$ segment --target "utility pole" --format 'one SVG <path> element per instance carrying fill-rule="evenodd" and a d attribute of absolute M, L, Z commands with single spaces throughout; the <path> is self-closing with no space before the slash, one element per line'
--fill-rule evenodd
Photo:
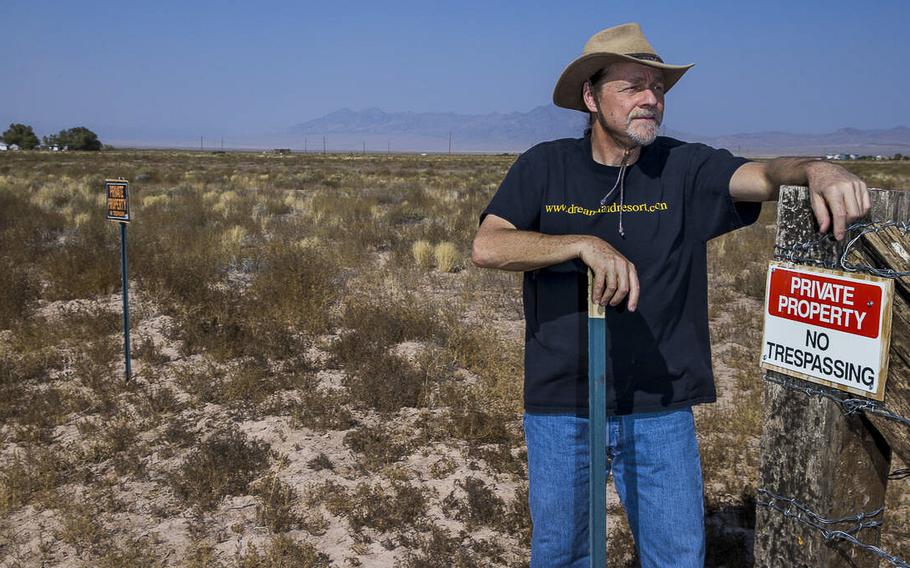
<path fill-rule="evenodd" d="M 448 154 L 451 155 L 452 151 L 452 133 L 450 130 L 449 135 L 449 141 Z"/>
<path fill-rule="evenodd" d="M 390 150 L 390 141 L 388 141 L 387 144 L 387 152 L 389 155 L 391 151 Z"/>
<path fill-rule="evenodd" d="M 366 154 L 365 145 L 365 141 L 362 142 L 363 148 L 363 154 Z"/>
<path fill-rule="evenodd" d="M 203 138 L 204 137 L 200 136 L 200 150 L 203 150 L 204 147 L 203 142 Z"/>
<path fill-rule="evenodd" d="M 223 153 L 224 149 L 224 140 L 222 135 L 221 140 L 221 150 Z"/>
<path fill-rule="evenodd" d="M 305 137 L 304 153 L 307 153 L 307 145 L 308 139 Z"/>
<path fill-rule="evenodd" d="M 327 137 L 323 136 L 323 153 L 325 156 L 326 152 L 326 138 Z"/>

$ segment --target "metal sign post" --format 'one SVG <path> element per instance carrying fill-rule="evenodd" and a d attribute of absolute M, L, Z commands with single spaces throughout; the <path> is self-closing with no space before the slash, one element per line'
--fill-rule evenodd
<path fill-rule="evenodd" d="M 120 222 L 121 258 L 121 279 L 123 306 L 124 334 L 125 379 L 128 383 L 131 377 L 130 320 L 129 315 L 128 292 L 127 257 L 127 222 Z"/>
<path fill-rule="evenodd" d="M 130 321 L 129 316 L 128 293 L 127 250 L 127 224 L 130 220 L 128 181 L 123 179 L 105 180 L 105 189 L 107 197 L 107 219 L 118 222 L 120 227 L 121 261 L 121 279 L 123 306 L 124 334 L 125 380 L 129 381 L 131 377 Z"/>
<path fill-rule="evenodd" d="M 606 357 L 606 333 L 604 307 L 593 303 L 591 299 L 593 287 L 593 274 L 589 269 L 588 276 L 588 377 L 589 421 L 589 454 L 590 458 L 589 477 L 589 532 L 590 566 L 594 568 L 604 568 L 606 564 L 606 425 L 605 392 Z"/>

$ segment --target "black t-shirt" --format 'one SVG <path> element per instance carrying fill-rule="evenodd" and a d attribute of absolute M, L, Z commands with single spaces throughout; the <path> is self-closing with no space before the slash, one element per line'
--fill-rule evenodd
<path fill-rule="evenodd" d="M 748 161 L 707 146 L 661 137 L 642 149 L 639 160 L 625 171 L 622 221 L 624 237 L 619 232 L 620 191 L 616 189 L 603 207 L 599 202 L 615 186 L 620 169 L 593 161 L 590 137 L 552 141 L 536 145 L 518 158 L 482 215 L 493 214 L 511 222 L 518 229 L 550 234 L 590 234 L 603 238 L 635 265 L 641 288 L 638 310 L 629 313 L 624 302 L 616 308 L 606 307 L 607 349 L 607 415 L 617 415 L 663 410 L 717 400 L 712 373 L 707 316 L 706 241 L 757 220 L 761 203 L 732 202 L 728 185 L 735 170 Z M 526 327 L 524 400 L 526 412 L 587 414 L 587 267 L 578 259 L 524 273 L 523 294 Z"/>

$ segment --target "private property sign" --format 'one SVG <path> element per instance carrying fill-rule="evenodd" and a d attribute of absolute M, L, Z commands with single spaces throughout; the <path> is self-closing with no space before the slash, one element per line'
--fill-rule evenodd
<path fill-rule="evenodd" d="M 106 219 L 121 222 L 130 222 L 128 185 L 130 184 L 124 179 L 105 180 L 105 186 L 107 201 L 107 212 Z"/>
<path fill-rule="evenodd" d="M 761 367 L 874 399 L 883 401 L 890 339 L 893 280 L 861 274 L 853 274 L 811 267 L 772 262 L 769 267 L 766 290 L 765 320 L 761 359 Z"/>

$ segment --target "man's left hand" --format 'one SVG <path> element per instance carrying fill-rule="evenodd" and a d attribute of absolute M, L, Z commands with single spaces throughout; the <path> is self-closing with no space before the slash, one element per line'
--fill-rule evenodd
<path fill-rule="evenodd" d="M 870 195 L 865 182 L 842 167 L 823 161 L 814 161 L 805 165 L 810 195 L 810 204 L 818 222 L 821 234 L 826 232 L 831 228 L 832 220 L 834 236 L 838 240 L 842 240 L 846 233 L 846 226 L 869 213 L 871 206 Z"/>

